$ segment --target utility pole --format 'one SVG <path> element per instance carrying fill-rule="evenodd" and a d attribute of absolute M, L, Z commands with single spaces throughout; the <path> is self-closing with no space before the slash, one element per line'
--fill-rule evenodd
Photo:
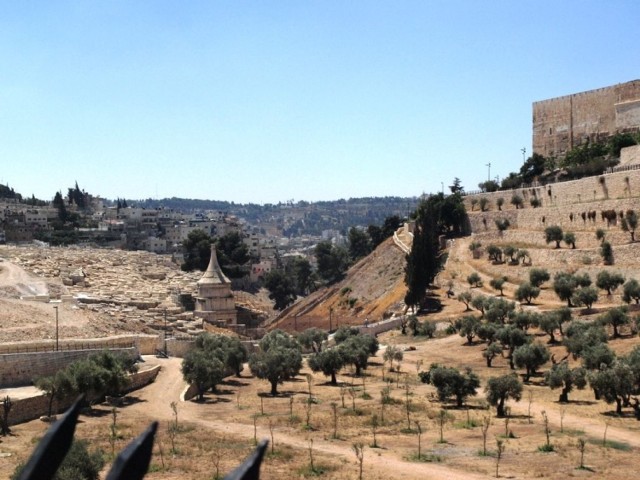
<path fill-rule="evenodd" d="M 487 166 L 488 168 L 488 180 L 486 181 L 490 181 L 491 178 L 490 175 L 491 162 L 490 162 L 484 166 Z"/>
<path fill-rule="evenodd" d="M 167 310 L 165 307 L 164 312 L 164 354 L 166 358 L 167 356 Z"/>
<path fill-rule="evenodd" d="M 333 331 L 332 330 L 332 317 L 333 307 L 329 307 L 329 332 Z"/>
<path fill-rule="evenodd" d="M 444 195 L 444 185 L 442 181 L 441 182 L 441 187 L 442 195 Z"/>
<path fill-rule="evenodd" d="M 59 323 L 58 308 L 59 308 L 56 304 L 53 308 L 55 309 L 55 322 L 56 326 L 55 330 L 56 344 L 56 351 L 59 351 Z"/>
<path fill-rule="evenodd" d="M 521 150 L 523 157 L 523 164 L 525 163 L 526 147 L 523 147 Z"/>

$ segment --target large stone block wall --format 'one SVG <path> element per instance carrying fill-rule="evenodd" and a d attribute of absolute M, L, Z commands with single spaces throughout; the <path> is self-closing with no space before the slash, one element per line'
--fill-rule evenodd
<path fill-rule="evenodd" d="M 31 384 L 34 378 L 41 376 L 49 376 L 66 367 L 72 362 L 83 359 L 93 353 L 97 350 L 78 350 L 76 351 L 60 351 L 33 353 L 0 354 L 0 388 L 23 386 Z M 120 352 L 136 358 L 139 354 L 136 348 L 116 348 L 110 350 L 116 353 Z"/>
<path fill-rule="evenodd" d="M 533 103 L 533 152 L 546 156 L 555 156 L 562 155 L 572 148 L 588 140 L 602 139 L 618 131 L 637 129 L 640 125 L 640 80 L 635 80 L 630 82 L 541 101 Z"/>
<path fill-rule="evenodd" d="M 512 226 L 524 229 L 545 229 L 541 221 L 544 216 L 546 225 L 556 224 L 566 228 L 572 227 L 576 230 L 606 228 L 606 222 L 601 222 L 600 211 L 612 209 L 617 211 L 631 209 L 640 210 L 640 170 L 628 170 L 604 175 L 531 188 L 525 188 L 464 196 L 464 202 L 468 214 L 472 232 L 496 231 L 495 218 L 508 218 Z M 581 212 L 596 211 L 597 218 L 595 223 L 582 225 Z M 480 212 L 479 204 L 472 209 L 471 199 L 488 198 L 487 212 Z M 509 202 L 515 193 L 524 199 L 524 207 L 518 210 Z M 542 207 L 532 208 L 529 201 L 533 198 L 538 198 L 542 203 Z M 505 199 L 501 211 L 497 210 L 496 201 L 499 197 Z M 569 217 L 572 212 L 574 216 L 573 223 Z"/>

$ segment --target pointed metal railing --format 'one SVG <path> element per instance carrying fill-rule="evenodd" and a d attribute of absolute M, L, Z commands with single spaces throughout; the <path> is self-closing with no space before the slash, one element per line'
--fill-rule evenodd
<path fill-rule="evenodd" d="M 83 398 L 81 396 L 64 415 L 61 419 L 53 424 L 41 440 L 19 475 L 18 480 L 51 480 L 59 468 L 65 456 L 71 447 Z M 117 457 L 105 480 L 138 480 L 143 479 L 148 469 L 152 456 L 154 438 L 158 427 L 158 422 L 152 422 L 150 426 L 140 435 L 131 442 L 127 446 Z M 263 440 L 246 460 L 225 478 L 225 480 L 259 480 L 260 466 L 269 441 Z"/>

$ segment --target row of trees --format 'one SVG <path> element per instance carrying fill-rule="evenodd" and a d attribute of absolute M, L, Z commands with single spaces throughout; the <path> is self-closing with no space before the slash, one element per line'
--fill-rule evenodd
<path fill-rule="evenodd" d="M 182 373 L 187 382 L 195 384 L 197 388 L 199 400 L 203 399 L 205 394 L 208 390 L 217 391 L 217 386 L 227 376 L 233 374 L 239 377 L 243 368 L 243 364 L 248 358 L 247 350 L 237 337 L 210 334 L 205 332 L 197 337 L 194 348 L 185 354 L 182 365 Z"/>
<path fill-rule="evenodd" d="M 296 338 L 280 330 L 271 331 L 261 339 L 258 351 L 249 356 L 245 348 L 237 338 L 205 333 L 198 337 L 194 348 L 185 355 L 182 365 L 183 375 L 186 381 L 197 386 L 199 400 L 203 399 L 206 391 L 214 391 L 227 375 L 240 375 L 243 362 L 248 361 L 252 374 L 271 383 L 271 395 L 278 395 L 277 385 L 298 375 L 303 365 L 302 354 L 302 346 L 311 349 L 315 352 L 308 360 L 309 366 L 313 371 L 321 371 L 331 378 L 331 383 L 336 385 L 336 375 L 344 366 L 353 365 L 357 377 L 368 367 L 368 359 L 378 351 L 378 342 L 374 337 L 360 334 L 357 328 L 343 326 L 337 330 L 334 337 L 337 346 L 323 350 L 322 345 L 327 336 L 325 332 L 315 328 L 306 330 Z"/>

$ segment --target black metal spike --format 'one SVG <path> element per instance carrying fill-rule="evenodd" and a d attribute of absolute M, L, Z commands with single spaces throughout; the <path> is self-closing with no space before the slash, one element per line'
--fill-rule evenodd
<path fill-rule="evenodd" d="M 268 445 L 268 440 L 262 440 L 250 456 L 239 466 L 233 471 L 223 478 L 225 480 L 259 480 L 260 466 Z"/>
<path fill-rule="evenodd" d="M 48 480 L 52 479 L 70 448 L 72 443 L 76 425 L 80 410 L 80 406 L 85 396 L 80 396 L 73 405 L 61 419 L 52 425 L 39 443 L 26 464 L 18 478 L 20 480 Z"/>
<path fill-rule="evenodd" d="M 151 460 L 154 438 L 158 426 L 158 422 L 154 421 L 144 432 L 131 442 L 127 446 L 118 456 L 107 476 L 105 480 L 139 480 L 144 477 L 148 469 Z"/>

